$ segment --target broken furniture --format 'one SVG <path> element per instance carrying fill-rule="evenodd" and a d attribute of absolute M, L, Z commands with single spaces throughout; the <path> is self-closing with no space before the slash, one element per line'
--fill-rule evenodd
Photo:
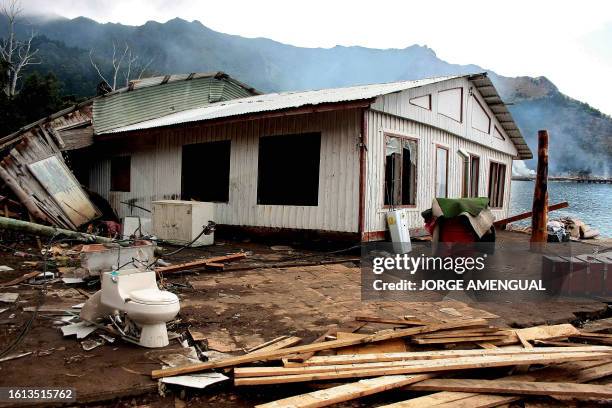
<path fill-rule="evenodd" d="M 175 318 L 180 309 L 179 299 L 176 295 L 170 292 L 158 290 L 155 271 L 142 271 L 138 269 L 127 269 L 102 273 L 101 290 L 97 292 L 86 302 L 81 312 L 81 319 L 93 321 L 110 315 L 113 323 L 122 322 L 126 325 L 119 330 L 129 335 L 135 332 L 141 346 L 151 348 L 168 346 L 169 342 L 166 323 Z"/>
<path fill-rule="evenodd" d="M 212 245 L 214 242 L 214 233 L 210 230 L 207 234 L 207 229 L 215 217 L 215 204 L 207 202 L 172 200 L 162 200 L 152 202 L 152 222 L 153 234 L 160 239 L 178 245 L 184 245 L 190 243 L 190 246 L 201 246 Z"/>

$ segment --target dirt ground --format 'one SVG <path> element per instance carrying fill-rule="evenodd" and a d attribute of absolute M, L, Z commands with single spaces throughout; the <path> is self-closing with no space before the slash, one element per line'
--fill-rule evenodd
<path fill-rule="evenodd" d="M 450 308 L 465 318 L 486 318 L 496 325 L 514 327 L 582 321 L 608 316 L 608 304 L 589 300 L 531 304 L 520 302 L 498 302 L 476 303 L 446 299 L 436 302 L 362 302 L 357 252 L 329 254 L 308 249 L 272 248 L 268 245 L 246 242 L 220 242 L 212 247 L 182 251 L 170 260 L 176 262 L 245 250 L 249 253 L 248 259 L 229 264 L 224 272 L 199 272 L 165 277 L 170 289 L 181 299 L 180 325 L 178 331 L 190 327 L 216 342 L 215 347 L 237 352 L 282 335 L 296 335 L 309 342 L 331 327 L 344 327 L 353 323 L 356 314 L 367 314 L 393 318 L 409 315 L 433 322 L 457 319 L 456 313 L 448 314 Z M 94 406 L 180 406 L 223 407 L 246 407 L 284 397 L 314 390 L 309 384 L 234 389 L 228 382 L 216 384 L 199 392 L 170 387 L 170 392 L 166 397 L 159 396 L 157 383 L 150 379 L 150 371 L 161 367 L 157 355 L 183 349 L 176 339 L 162 351 L 146 349 L 118 340 L 86 352 L 74 337 L 63 337 L 49 309 L 65 310 L 86 300 L 86 293 L 93 293 L 98 288 L 84 285 L 76 287 L 57 282 L 48 285 L 44 306 L 30 331 L 14 352 L 33 352 L 28 356 L 0 363 L 0 386 L 23 386 L 74 387 L 79 401 Z M 0 348 L 4 349 L 17 335 L 31 315 L 22 308 L 35 305 L 38 288 L 28 285 L 0 289 L 0 292 L 20 293 L 15 304 L 0 304 L 0 308 L 8 309 L 0 314 Z M 38 258 L 19 257 L 0 251 L 0 265 L 12 266 L 16 271 L 1 272 L 0 282 L 6 282 L 31 270 L 23 266 L 23 261 L 34 261 Z M 393 394 L 383 393 L 376 396 L 348 403 L 342 406 L 370 406 L 377 402 L 392 400 Z M 279 267 L 278 263 L 289 262 L 315 263 L 332 259 L 340 263 L 308 266 Z M 502 233 L 498 239 L 524 241 L 527 237 L 517 233 Z M 389 327 L 369 324 L 361 330 L 365 332 Z M 592 252 L 593 246 L 584 245 L 584 253 Z"/>

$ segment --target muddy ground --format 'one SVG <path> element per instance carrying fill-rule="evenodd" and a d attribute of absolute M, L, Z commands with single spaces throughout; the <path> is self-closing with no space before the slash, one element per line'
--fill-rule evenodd
<path fill-rule="evenodd" d="M 170 260 L 178 262 L 244 250 L 250 254 L 247 259 L 229 264 L 224 272 L 203 271 L 166 277 L 169 286 L 181 299 L 180 324 L 174 329 L 180 333 L 188 327 L 216 340 L 222 347 L 235 353 L 282 335 L 292 334 L 303 338 L 306 344 L 331 327 L 351 325 L 357 313 L 393 317 L 412 315 L 434 323 L 454 318 L 440 311 L 451 307 L 465 318 L 485 317 L 496 325 L 514 327 L 572 322 L 578 325 L 586 320 L 608 317 L 609 311 L 607 303 L 588 300 L 533 304 L 506 302 L 471 303 L 449 299 L 433 302 L 360 302 L 360 273 L 355 252 L 329 254 L 291 244 L 294 249 L 271 249 L 269 244 L 246 242 L 220 242 L 212 247 L 184 250 Z M 228 382 L 213 385 L 202 391 L 186 390 L 179 387 L 168 387 L 168 396 L 160 396 L 157 383 L 150 379 L 151 370 L 161 368 L 156 356 L 161 352 L 182 351 L 177 339 L 163 350 L 149 350 L 119 340 L 85 352 L 75 337 L 63 337 L 50 309 L 64 310 L 83 301 L 98 288 L 94 285 L 69 286 L 57 281 L 47 286 L 43 308 L 30 330 L 12 353 L 33 352 L 28 356 L 0 363 L 0 386 L 74 387 L 79 401 L 94 406 L 140 406 L 163 407 L 169 406 L 246 407 L 313 390 L 322 385 L 310 384 L 235 388 Z M 0 290 L 19 293 L 19 300 L 13 304 L 0 304 L 0 308 L 8 308 L 0 316 L 0 350 L 11 344 L 32 315 L 22 308 L 35 305 L 41 286 L 21 285 Z M 0 273 L 0 282 L 5 282 L 34 269 L 43 270 L 42 263 L 33 266 L 23 262 L 36 262 L 40 258 L 15 256 L 3 246 L 0 250 L 0 264 L 14 267 L 14 271 Z M 348 403 L 340 406 L 366 407 L 399 399 L 397 393 L 383 393 Z M 279 263 L 332 261 L 339 263 L 326 265 L 279 267 Z M 34 241 L 16 245 L 22 252 L 36 254 L 38 250 Z M 525 236 L 515 233 L 503 233 L 499 239 L 524 240 Z M 370 324 L 360 331 L 367 332 L 389 327 Z M 51 261 L 47 268 L 54 272 L 58 266 Z M 69 265 L 75 261 L 62 259 L 62 265 Z M 593 247 L 585 245 L 584 252 L 592 251 Z M 398 391 L 405 400 L 406 391 Z"/>

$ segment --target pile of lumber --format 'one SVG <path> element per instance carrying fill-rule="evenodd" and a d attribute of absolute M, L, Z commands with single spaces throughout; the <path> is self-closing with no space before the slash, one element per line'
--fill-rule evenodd
<path fill-rule="evenodd" d="M 439 323 L 428 323 L 417 320 L 357 317 L 361 324 L 349 330 L 328 331 L 310 344 L 296 345 L 301 339 L 283 337 L 271 341 L 242 355 L 184 366 L 152 371 L 152 378 L 158 378 L 221 369 L 226 372 L 232 368 L 235 386 L 264 386 L 278 384 L 334 381 L 321 385 L 324 389 L 259 405 L 266 408 L 293 407 L 322 407 L 398 388 L 406 390 L 405 399 L 384 407 L 418 407 L 435 406 L 492 407 L 534 396 L 562 399 L 612 400 L 612 386 L 586 383 L 612 375 L 612 346 L 588 343 L 592 338 L 599 344 L 605 336 L 582 332 L 570 324 L 534 327 L 523 329 L 507 329 L 491 326 L 483 318 Z M 396 327 L 365 334 L 356 332 L 369 323 L 388 324 Z"/>

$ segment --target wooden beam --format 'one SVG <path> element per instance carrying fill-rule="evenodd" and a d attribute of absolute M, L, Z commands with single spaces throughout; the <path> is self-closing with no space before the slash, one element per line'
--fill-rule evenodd
<path fill-rule="evenodd" d="M 532 248 L 540 249 L 547 242 L 547 227 L 548 215 L 547 211 L 548 203 L 548 193 L 547 189 L 548 173 L 548 144 L 549 138 L 547 130 L 540 130 L 538 133 L 538 160 L 536 177 L 533 200 L 532 214 L 532 229 L 531 238 Z"/>
<path fill-rule="evenodd" d="M 505 228 L 506 225 L 510 223 L 525 219 L 532 217 L 533 212 L 529 211 L 496 221 L 494 222 L 494 226 L 498 228 Z M 559 203 L 548 206 L 548 212 L 560 209 L 567 208 L 570 204 L 566 201 L 564 201 Z"/>
<path fill-rule="evenodd" d="M 20 283 L 24 282 L 42 273 L 39 271 L 34 271 L 25 274 L 22 276 L 14 279 L 8 282 L 7 282 L 0 284 L 0 287 L 6 287 L 16 285 Z"/>
<path fill-rule="evenodd" d="M 354 317 L 356 321 L 372 323 L 388 324 L 395 325 L 406 325 L 404 326 L 412 325 L 417 326 L 421 325 L 426 325 L 429 323 L 416 319 L 387 319 L 374 316 L 358 315 Z"/>
<path fill-rule="evenodd" d="M 414 374 L 482 368 L 511 366 L 526 364 L 545 364 L 569 361 L 592 360 L 602 360 L 611 358 L 610 354 L 587 352 L 585 353 L 573 353 L 539 354 L 519 356 L 490 356 L 418 361 L 409 363 L 405 362 L 396 362 L 404 365 L 370 368 L 362 367 L 362 365 L 309 367 L 294 368 L 272 367 L 249 367 L 249 369 L 259 369 L 261 373 L 274 371 L 277 375 L 242 377 L 247 374 L 247 368 L 235 369 L 235 385 L 264 385 L 326 380 L 333 380 L 403 374 Z M 304 374 L 292 374 L 300 370 L 304 370 Z M 250 374 L 254 374 L 254 370 L 249 370 Z"/>
<path fill-rule="evenodd" d="M 387 376 L 362 380 L 356 382 L 329 388 L 270 402 L 265 404 L 257 405 L 256 408 L 279 408 L 283 407 L 302 408 L 319 408 L 359 398 L 381 392 L 397 388 L 430 378 L 433 375 L 423 374 L 418 375 L 409 375 Z"/>
<path fill-rule="evenodd" d="M 612 398 L 612 387 L 603 385 L 578 384 L 567 382 L 539 382 L 496 380 L 464 379 L 431 379 L 412 385 L 408 388 L 415 391 L 443 391 L 506 394 L 535 395 L 545 395 L 568 396 L 575 398 Z"/>
<path fill-rule="evenodd" d="M 246 254 L 241 252 L 227 255 L 208 258 L 185 263 L 155 268 L 156 272 L 165 273 L 175 273 L 200 268 L 206 268 L 210 266 L 215 267 L 224 266 L 220 263 L 224 262 L 228 262 L 246 258 Z"/>
<path fill-rule="evenodd" d="M 314 356 L 299 366 L 315 366 L 330 365 L 351 364 L 379 362 L 444 359 L 474 356 L 492 356 L 515 355 L 546 354 L 576 352 L 607 352 L 612 354 L 612 347 L 606 346 L 596 346 L 582 345 L 582 347 L 535 347 L 530 349 L 514 348 L 503 348 L 456 350 L 423 351 L 415 352 L 385 353 L 336 355 L 328 356 Z"/>
<path fill-rule="evenodd" d="M 232 357 L 225 359 L 206 362 L 180 367 L 175 367 L 152 371 L 152 378 L 159 378 L 184 374 L 217 368 L 230 367 L 257 361 L 262 361 L 278 359 L 284 356 L 339 348 L 359 344 L 363 344 L 404 337 L 417 334 L 461 327 L 487 326 L 486 320 L 480 319 L 476 319 L 457 322 L 434 324 L 427 326 L 416 327 L 396 330 L 378 334 L 373 334 L 363 338 L 337 340 L 292 347 L 268 352 L 255 352 L 242 356 Z"/>

